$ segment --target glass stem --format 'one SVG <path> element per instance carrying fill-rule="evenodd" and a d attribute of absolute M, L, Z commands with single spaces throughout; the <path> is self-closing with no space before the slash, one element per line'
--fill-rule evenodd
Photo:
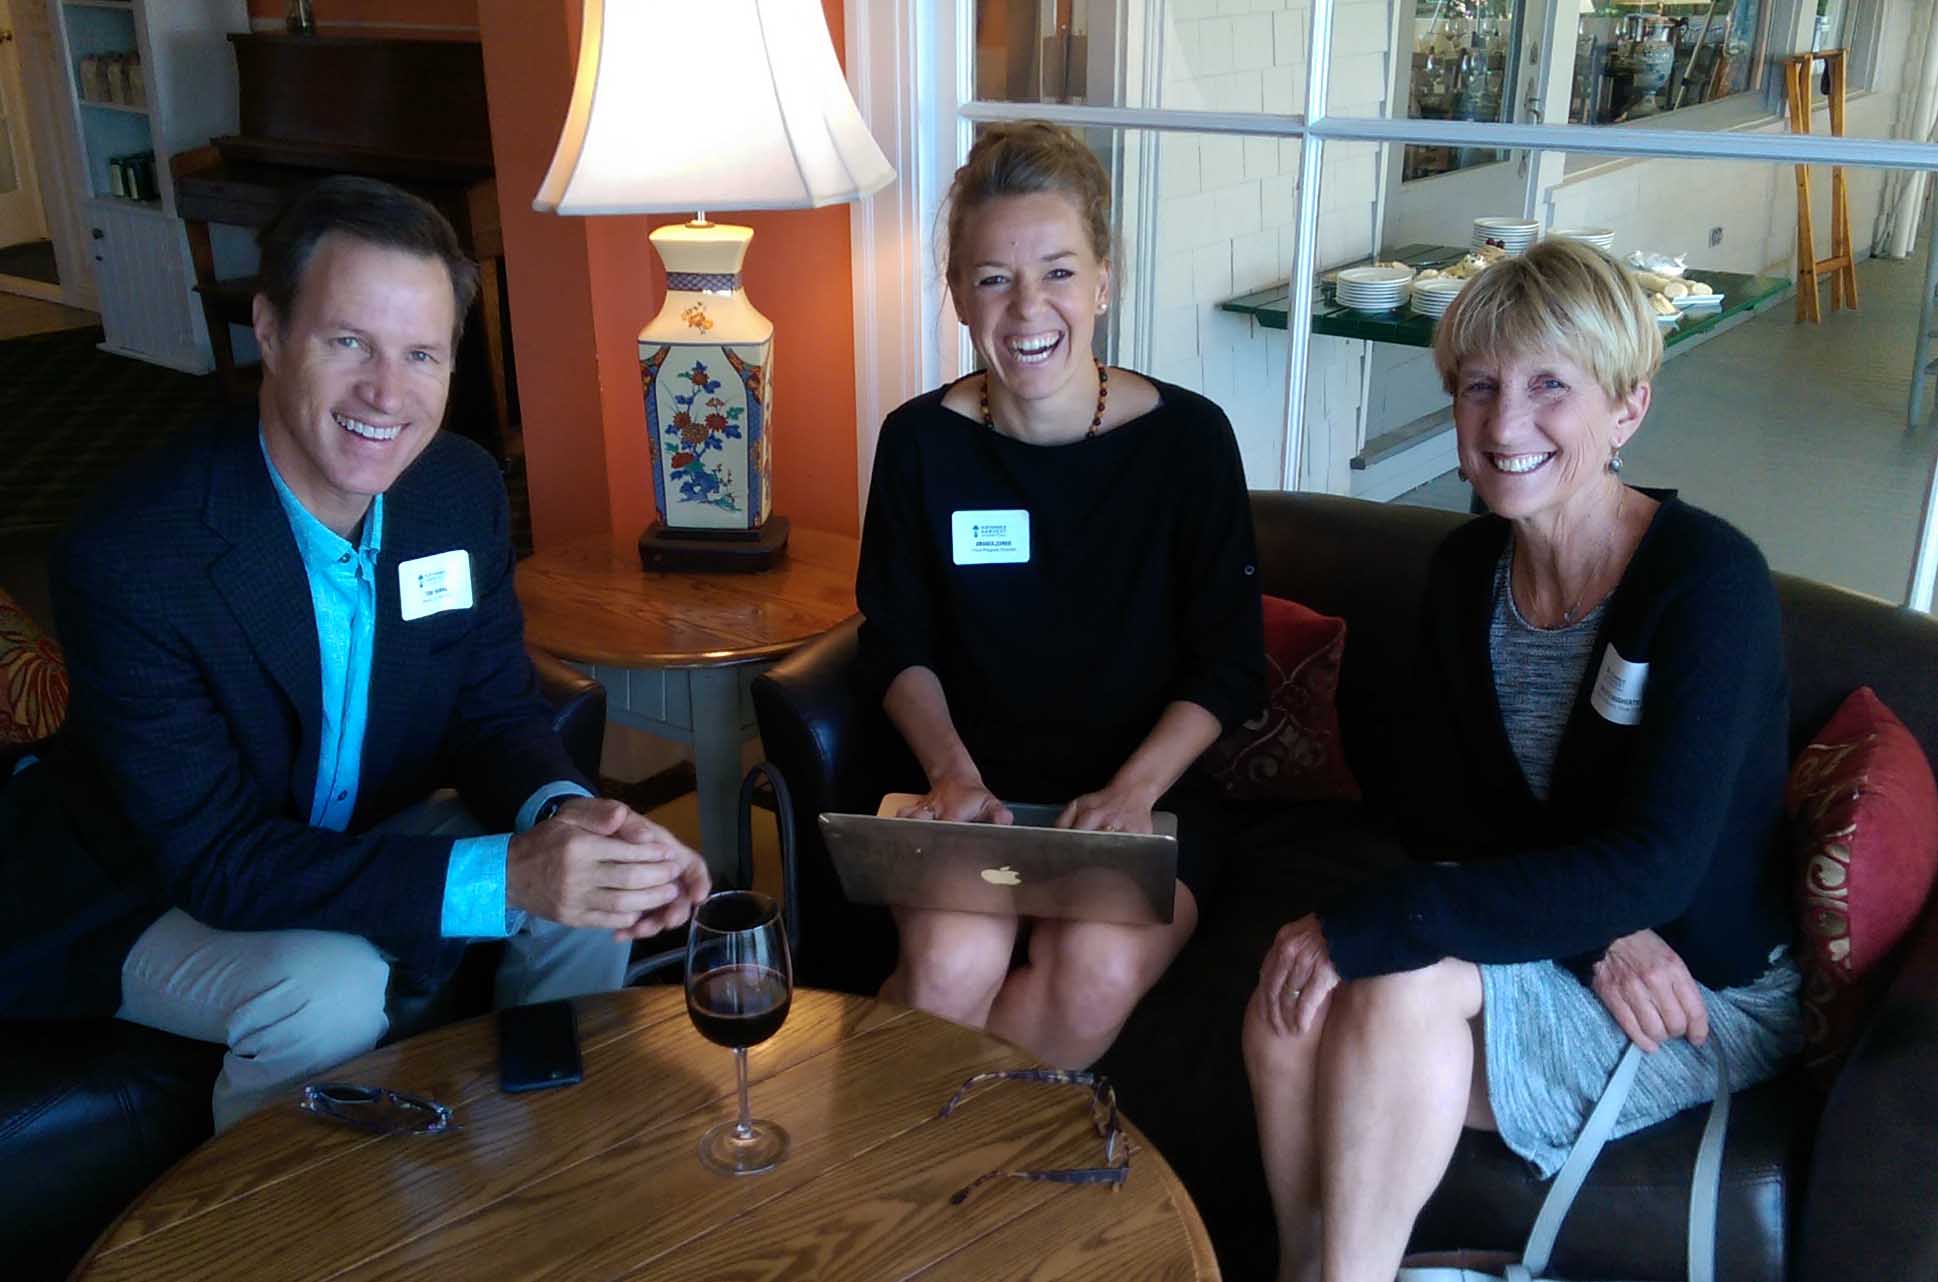
<path fill-rule="evenodd" d="M 748 1087 L 748 1064 L 746 1048 L 737 1047 L 734 1052 L 737 1066 L 739 1115 L 735 1131 L 736 1136 L 744 1141 L 753 1137 L 752 1120 L 750 1114 Z"/>

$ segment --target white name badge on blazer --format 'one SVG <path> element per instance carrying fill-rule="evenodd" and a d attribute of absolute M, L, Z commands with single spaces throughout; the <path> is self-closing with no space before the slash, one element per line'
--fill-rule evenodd
<path fill-rule="evenodd" d="M 1030 561 L 1030 518 L 1027 509 L 965 510 L 952 513 L 953 562 L 959 566 L 989 564 L 1022 564 Z"/>
<path fill-rule="evenodd" d="M 1641 721 L 1643 692 L 1647 681 L 1649 666 L 1648 662 L 1631 662 L 1622 658 L 1611 643 L 1607 648 L 1591 696 L 1592 707 L 1613 724 L 1636 725 Z"/>
<path fill-rule="evenodd" d="M 462 548 L 402 562 L 398 567 L 401 616 L 405 622 L 452 610 L 467 609 L 474 604 L 468 552 Z"/>

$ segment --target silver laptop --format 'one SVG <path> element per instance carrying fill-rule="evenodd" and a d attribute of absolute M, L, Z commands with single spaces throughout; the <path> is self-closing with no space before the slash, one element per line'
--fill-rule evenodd
<path fill-rule="evenodd" d="M 1146 925 L 1172 922 L 1177 871 L 1176 816 L 1165 812 L 1154 812 L 1155 835 L 1066 830 L 1053 827 L 1061 806 L 1008 804 L 1015 818 L 1013 826 L 894 818 L 897 812 L 921 799 L 913 794 L 888 794 L 876 815 L 824 813 L 818 817 L 823 837 L 848 899 L 858 903 Z"/>

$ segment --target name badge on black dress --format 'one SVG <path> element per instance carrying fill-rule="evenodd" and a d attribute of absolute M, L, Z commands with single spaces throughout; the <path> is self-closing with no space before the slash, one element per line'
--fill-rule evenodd
<path fill-rule="evenodd" d="M 952 513 L 953 563 L 958 566 L 990 564 L 1022 564 L 1030 561 L 1030 515 L 1024 508 L 998 510 L 960 510 Z"/>

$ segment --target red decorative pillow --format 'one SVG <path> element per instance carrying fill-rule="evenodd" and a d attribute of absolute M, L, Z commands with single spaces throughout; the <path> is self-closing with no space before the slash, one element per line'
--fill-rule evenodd
<path fill-rule="evenodd" d="M 1263 599 L 1264 638 L 1268 668 L 1268 704 L 1259 716 L 1227 731 L 1205 754 L 1205 764 L 1228 798 L 1235 800 L 1306 801 L 1330 799 L 1358 800 L 1362 794 L 1345 761 L 1335 700 L 1347 629 L 1343 619 L 1325 616 L 1294 602 L 1266 595 Z"/>
<path fill-rule="evenodd" d="M 51 735 L 65 717 L 69 686 L 63 657 L 59 647 L 4 591 L 0 591 L 0 745 L 21 745 L 35 742 Z"/>
<path fill-rule="evenodd" d="M 1807 1068 L 1824 1083 L 1833 1075 L 1890 975 L 1876 966 L 1891 954 L 1918 917 L 1938 871 L 1938 785 L 1919 742 L 1866 686 L 1852 693 L 1794 763 L 1787 790 L 1787 806 L 1799 829 L 1795 908 L 1801 940 Z"/>

